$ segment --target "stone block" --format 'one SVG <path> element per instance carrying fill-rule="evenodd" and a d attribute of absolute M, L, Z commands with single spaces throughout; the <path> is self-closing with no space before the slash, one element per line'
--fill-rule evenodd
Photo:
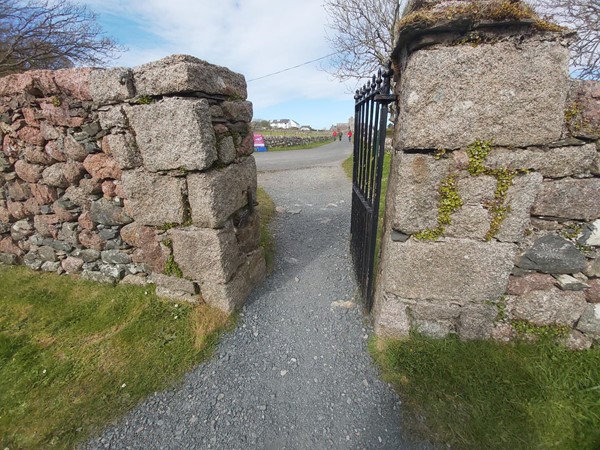
<path fill-rule="evenodd" d="M 460 309 L 460 315 L 457 326 L 457 330 L 459 338 L 464 340 L 487 339 L 491 337 L 495 327 L 495 323 L 498 313 L 497 309 L 494 305 L 482 303 L 482 304 L 467 303 Z"/>
<path fill-rule="evenodd" d="M 391 218 L 392 228 L 406 234 L 413 234 L 428 228 L 435 228 L 438 224 L 438 205 L 440 197 L 438 191 L 442 181 L 449 173 L 449 162 L 445 159 L 437 160 L 432 156 L 417 154 L 399 154 L 394 156 L 393 172 L 390 176 L 391 195 L 387 197 L 391 200 Z"/>
<path fill-rule="evenodd" d="M 585 334 L 594 338 L 595 339 L 600 339 L 600 304 L 587 304 L 576 327 L 577 329 Z"/>
<path fill-rule="evenodd" d="M 241 253 L 249 253 L 255 250 L 260 244 L 260 216 L 256 210 L 250 211 L 246 209 L 243 212 L 243 217 L 234 220 L 234 225 L 236 236 Z"/>
<path fill-rule="evenodd" d="M 240 74 L 235 73 L 226 68 L 210 64 L 205 61 L 186 55 L 172 55 L 160 60 L 139 66 L 133 69 L 136 93 L 139 97 L 145 95 L 154 96 L 198 92 L 210 95 L 222 95 L 246 99 L 247 93 L 245 78 Z"/>
<path fill-rule="evenodd" d="M 127 197 L 126 208 L 129 214 L 136 221 L 144 225 L 161 226 L 168 224 L 183 224 L 185 210 L 184 199 L 185 179 L 150 173 L 140 170 L 123 172 L 122 181 L 122 186 Z"/>
<path fill-rule="evenodd" d="M 564 113 L 568 84 L 568 49 L 558 41 L 527 38 L 517 47 L 513 42 L 497 42 L 492 44 L 449 46 L 435 46 L 412 53 L 406 63 L 401 82 L 397 86 L 399 97 L 399 124 L 396 128 L 397 141 L 401 148 L 434 149 L 441 147 L 448 149 L 466 147 L 477 139 L 492 140 L 499 146 L 526 146 L 541 145 L 560 139 L 564 120 Z"/>
<path fill-rule="evenodd" d="M 576 351 L 580 351 L 589 349 L 593 344 L 593 339 L 577 330 L 571 330 L 568 336 L 564 340 L 564 344 L 568 349 Z"/>
<path fill-rule="evenodd" d="M 567 219 L 584 220 L 588 221 L 600 218 L 600 202 L 597 201 L 597 196 L 600 191 L 600 179 L 595 178 L 589 179 L 571 179 L 567 178 L 559 180 L 546 182 L 543 183 L 532 208 L 532 214 L 539 216 L 547 216 Z"/>
<path fill-rule="evenodd" d="M 198 290 L 195 283 L 186 279 L 168 276 L 156 273 L 152 273 L 148 280 L 156 285 L 156 295 L 173 300 L 180 300 L 195 303 L 199 302 Z"/>
<path fill-rule="evenodd" d="M 542 148 L 517 149 L 495 148 L 486 159 L 486 166 L 493 168 L 528 169 L 538 172 L 548 178 L 559 178 L 580 175 L 589 174 L 597 154 L 594 143 L 588 145 L 551 148 L 546 150 Z"/>
<path fill-rule="evenodd" d="M 521 277 L 513 276 L 510 277 L 506 293 L 512 295 L 524 295 L 529 292 L 539 290 L 544 291 L 551 290 L 554 285 L 554 279 L 551 275 L 539 273 L 530 273 Z"/>
<path fill-rule="evenodd" d="M 385 338 L 393 338 L 397 339 L 401 338 L 408 337 L 411 331 L 411 327 L 406 304 L 400 298 L 388 293 L 382 293 L 376 297 L 374 305 L 373 312 L 375 333 L 379 336 Z"/>
<path fill-rule="evenodd" d="M 14 168 L 17 175 L 20 179 L 29 183 L 37 183 L 41 179 L 44 166 L 40 165 L 27 163 L 23 160 L 19 160 L 15 162 Z"/>
<path fill-rule="evenodd" d="M 88 101 L 92 99 L 90 92 L 90 76 L 95 70 L 88 68 L 68 68 L 66 69 L 60 69 L 52 72 L 53 80 L 56 85 L 59 92 L 63 93 L 77 100 Z"/>
<path fill-rule="evenodd" d="M 244 122 L 249 123 L 252 121 L 253 111 L 253 106 L 251 102 L 245 101 L 226 101 L 220 105 L 224 115 L 226 119 L 235 122 Z"/>
<path fill-rule="evenodd" d="M 569 101 L 573 104 L 577 105 L 577 108 L 581 111 L 579 119 L 581 127 L 583 132 L 594 132 L 593 134 L 600 134 L 600 82 L 591 80 L 573 80 L 573 85 Z"/>
<path fill-rule="evenodd" d="M 533 270 L 544 273 L 555 274 L 571 274 L 582 272 L 586 267 L 586 260 L 583 254 L 577 249 L 573 243 L 559 236 L 553 235 L 546 235 L 536 240 L 531 248 L 525 251 L 521 256 L 516 263 L 517 267 L 528 270 Z"/>
<path fill-rule="evenodd" d="M 76 273 L 80 271 L 83 266 L 84 262 L 82 259 L 70 256 L 66 257 L 61 263 L 63 270 L 67 273 Z"/>
<path fill-rule="evenodd" d="M 90 281 L 99 283 L 112 284 L 112 285 L 116 284 L 117 278 L 106 275 L 99 271 L 83 270 L 81 274 L 81 278 Z"/>
<path fill-rule="evenodd" d="M 23 156 L 25 161 L 32 164 L 46 165 L 50 165 L 56 162 L 52 157 L 45 152 L 43 147 L 39 146 L 26 146 L 24 149 Z M 0 161 L 0 173 L 3 164 Z"/>
<path fill-rule="evenodd" d="M 130 223 L 133 219 L 129 216 L 127 214 L 124 208 L 120 206 L 113 201 L 105 198 L 102 198 L 91 203 L 90 212 L 92 221 L 99 224 L 111 226 L 118 225 L 124 225 Z"/>
<path fill-rule="evenodd" d="M 233 137 L 229 136 L 225 136 L 217 142 L 217 147 L 218 157 L 220 161 L 224 164 L 228 164 L 232 163 L 235 159 L 237 155 L 236 149 L 234 144 Z"/>
<path fill-rule="evenodd" d="M 134 137 L 129 133 L 122 134 L 112 134 L 108 135 L 103 138 L 103 145 L 105 144 L 107 148 L 119 167 L 122 169 L 133 169 L 141 166 L 142 162 L 141 156 L 136 146 Z"/>
<path fill-rule="evenodd" d="M 110 156 L 103 153 L 89 154 L 83 163 L 86 170 L 94 178 L 99 180 L 108 178 L 120 180 L 122 176 L 122 172 L 116 161 Z"/>
<path fill-rule="evenodd" d="M 76 185 L 84 177 L 85 169 L 81 162 L 71 162 L 57 163 L 43 170 L 42 175 L 42 182 L 47 185 L 62 188 L 66 188 L 72 185 Z"/>
<path fill-rule="evenodd" d="M 450 239 L 440 242 L 422 242 L 411 239 L 405 243 L 387 242 L 387 251 L 384 255 L 383 265 L 384 269 L 383 284 L 385 291 L 406 299 L 454 300 L 462 302 L 469 301 L 473 302 L 498 299 L 505 292 L 509 276 L 512 269 L 516 246 L 511 244 L 492 242 L 486 243 L 468 240 L 458 240 Z"/>
<path fill-rule="evenodd" d="M 102 129 L 107 130 L 111 130 L 112 128 L 123 129 L 123 130 L 128 128 L 128 122 L 122 105 L 118 105 L 110 107 L 105 107 L 98 110 L 98 116 L 100 124 Z"/>
<path fill-rule="evenodd" d="M 451 223 L 445 227 L 444 235 L 449 237 L 460 238 L 469 238 L 484 241 L 489 230 L 491 217 L 489 211 L 481 205 L 479 206 L 463 206 L 456 212 L 451 215 Z"/>
<path fill-rule="evenodd" d="M 262 282 L 266 275 L 266 268 L 263 249 L 261 248 L 251 254 L 228 283 L 217 283 L 210 281 L 202 282 L 201 287 L 201 294 L 206 303 L 227 312 L 231 312 L 240 307 L 244 302 L 255 286 Z"/>
<path fill-rule="evenodd" d="M 137 146 L 141 154 L 145 168 L 152 172 L 177 169 L 192 170 L 204 170 L 210 167 L 217 159 L 216 140 L 213 127 L 211 122 L 208 101 L 203 99 L 167 98 L 155 103 L 127 108 L 126 113 L 136 137 Z M 169 120 L 165 121 L 166 116 Z"/>
<path fill-rule="evenodd" d="M 90 91 L 92 100 L 99 105 L 104 105 L 122 102 L 135 96 L 135 92 L 133 84 L 133 74 L 131 69 L 123 68 L 105 69 L 93 70 L 90 75 Z"/>
<path fill-rule="evenodd" d="M 510 208 L 501 224 L 499 231 L 495 237 L 498 240 L 502 242 L 523 242 L 525 230 L 530 226 L 531 208 L 541 187 L 543 179 L 542 175 L 538 173 L 530 173 L 515 177 L 511 186 L 508 190 L 504 204 Z"/>
<path fill-rule="evenodd" d="M 531 291 L 521 296 L 511 296 L 507 297 L 507 309 L 509 316 L 512 320 L 524 320 L 538 326 L 553 325 L 563 325 L 572 327 L 580 318 L 586 307 L 586 302 L 583 292 L 563 291 L 556 288 L 546 291 Z"/>
<path fill-rule="evenodd" d="M 234 275 L 238 269 L 245 261 L 245 256 L 240 251 L 233 228 L 230 224 L 225 229 L 216 230 L 204 228 L 191 227 L 169 230 L 169 235 L 172 239 L 174 259 L 186 277 L 196 281 L 219 283 L 227 283 Z"/>
<path fill-rule="evenodd" d="M 589 289 L 585 290 L 585 294 L 586 300 L 590 303 L 600 303 L 600 279 L 593 279 L 589 281 Z"/>
<path fill-rule="evenodd" d="M 253 157 L 248 157 L 238 164 L 232 164 L 223 169 L 209 171 L 202 173 L 188 174 L 188 181 L 189 200 L 191 208 L 193 224 L 204 227 L 221 228 L 231 216 L 236 211 L 248 204 L 249 197 L 255 200 L 257 187 L 256 172 L 256 165 Z"/>

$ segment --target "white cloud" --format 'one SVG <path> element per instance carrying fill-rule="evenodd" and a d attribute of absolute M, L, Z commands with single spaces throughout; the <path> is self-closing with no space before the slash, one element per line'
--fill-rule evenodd
<path fill-rule="evenodd" d="M 125 2 L 114 0 L 79 0 L 99 12 L 131 21 L 140 29 L 157 37 L 157 45 L 150 48 L 124 42 L 130 50 L 119 59 L 118 65 L 133 66 L 154 60 L 173 53 L 189 54 L 244 74 L 247 79 L 255 78 L 312 60 L 332 53 L 324 36 L 327 17 L 322 5 L 322 0 L 286 1 L 277 0 L 132 0 Z M 256 109 L 295 99 L 328 98 L 336 99 L 349 98 L 348 88 L 317 68 L 320 63 L 315 63 L 274 76 L 249 83 L 250 98 Z"/>

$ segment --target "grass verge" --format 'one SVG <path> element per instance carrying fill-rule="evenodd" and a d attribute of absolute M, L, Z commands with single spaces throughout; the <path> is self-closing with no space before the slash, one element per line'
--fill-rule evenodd
<path fill-rule="evenodd" d="M 308 144 L 292 146 L 280 147 L 269 147 L 268 150 L 270 152 L 287 151 L 296 150 L 303 150 L 317 148 L 323 146 L 332 142 L 329 138 L 327 140 L 309 143 Z"/>
<path fill-rule="evenodd" d="M 423 437 L 447 444 L 454 449 L 541 449 L 590 450 L 600 448 L 600 347 L 577 353 L 544 341 L 535 344 L 520 342 L 508 345 L 489 341 L 462 342 L 456 339 L 436 340 L 415 336 L 406 341 L 371 341 L 371 350 L 382 369 L 386 380 L 394 385 L 404 402 L 406 421 Z"/>
<path fill-rule="evenodd" d="M 203 305 L 178 304 L 157 298 L 152 287 L 116 286 L 101 285 L 71 277 L 37 273 L 23 267 L 0 266 L 0 410 L 0 448 L 70 448 L 135 405 L 146 396 L 173 384 L 195 365 L 210 355 L 219 333 L 231 322 L 224 313 Z"/>
<path fill-rule="evenodd" d="M 273 218 L 275 213 L 275 205 L 273 201 L 263 188 L 259 186 L 257 192 L 257 200 L 258 204 L 257 208 L 260 216 L 260 241 L 265 253 L 267 273 L 271 273 L 273 269 L 274 265 L 275 242 L 272 233 L 270 232 L 269 225 Z"/>

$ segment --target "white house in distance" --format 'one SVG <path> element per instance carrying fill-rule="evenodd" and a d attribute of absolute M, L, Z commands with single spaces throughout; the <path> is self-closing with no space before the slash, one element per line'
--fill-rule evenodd
<path fill-rule="evenodd" d="M 269 122 L 272 129 L 273 128 L 287 129 L 294 128 L 299 128 L 300 124 L 297 122 L 293 120 L 289 119 L 282 119 L 278 120 L 272 120 Z"/>

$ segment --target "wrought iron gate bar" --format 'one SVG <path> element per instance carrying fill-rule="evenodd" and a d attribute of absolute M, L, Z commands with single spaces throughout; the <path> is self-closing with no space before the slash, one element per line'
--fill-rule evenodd
<path fill-rule="evenodd" d="M 390 81 L 392 74 L 391 69 L 383 73 L 381 69 L 364 87 L 356 91 L 355 103 L 354 150 L 351 231 L 351 250 L 356 277 L 367 309 L 371 310 L 374 287 L 373 280 L 373 271 L 377 231 L 383 160 L 385 148 L 385 136 L 388 112 L 388 104 L 396 98 L 390 94 Z"/>

